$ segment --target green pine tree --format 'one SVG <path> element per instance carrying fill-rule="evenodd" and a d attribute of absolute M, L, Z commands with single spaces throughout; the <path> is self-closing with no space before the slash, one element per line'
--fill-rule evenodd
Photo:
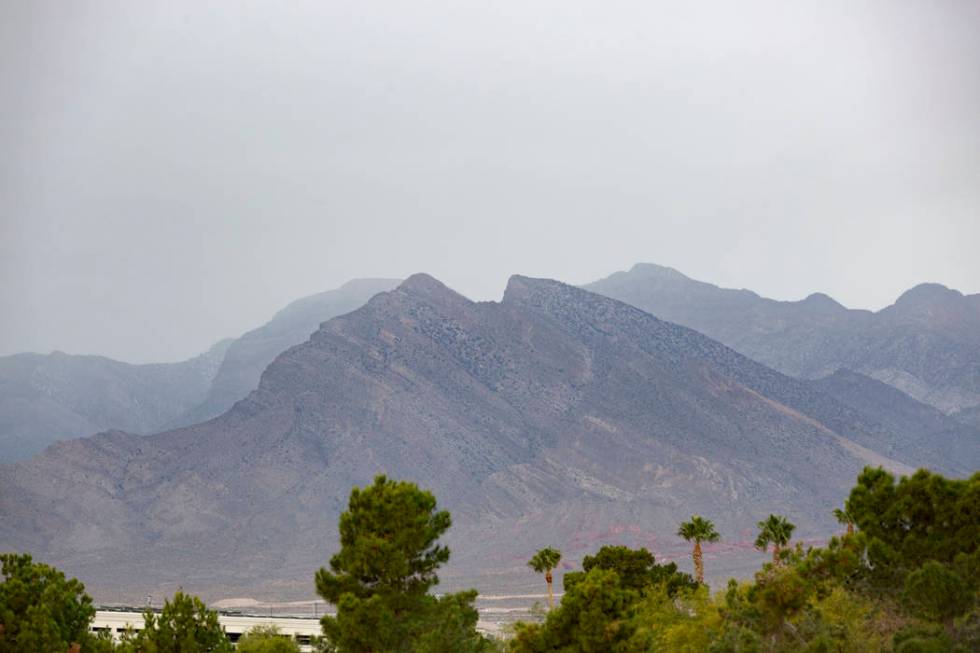
<path fill-rule="evenodd" d="M 219 624 L 217 612 L 208 609 L 201 599 L 178 590 L 171 600 L 166 600 L 159 614 L 147 610 L 144 614 L 144 627 L 121 648 L 124 652 L 129 648 L 137 653 L 230 653 L 233 649 L 222 626 Z"/>
<path fill-rule="evenodd" d="M 438 581 L 437 568 L 449 560 L 450 550 L 436 542 L 451 526 L 450 513 L 437 510 L 436 497 L 411 483 L 392 481 L 381 475 L 376 478 L 372 486 L 352 489 L 347 510 L 341 515 L 339 525 L 341 550 L 330 559 L 330 571 L 322 567 L 315 575 L 316 588 L 320 596 L 337 606 L 336 617 L 326 616 L 321 620 L 324 635 L 340 653 L 378 653 L 382 652 L 447 653 L 483 650 L 488 644 L 475 630 L 478 615 L 472 605 L 477 592 L 464 592 L 436 598 L 428 592 Z"/>
<path fill-rule="evenodd" d="M 88 644 L 92 638 L 88 630 L 95 613 L 91 598 L 85 593 L 83 584 L 76 579 L 66 579 L 64 573 L 48 565 L 34 562 L 28 554 L 2 554 L 0 558 L 0 571 L 2 578 L 0 585 L 0 650 L 4 653 L 35 653 L 39 651 L 68 651 L 72 645 Z"/>

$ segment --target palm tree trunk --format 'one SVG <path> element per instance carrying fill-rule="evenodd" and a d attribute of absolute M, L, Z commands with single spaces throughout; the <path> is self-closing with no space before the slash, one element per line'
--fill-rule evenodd
<path fill-rule="evenodd" d="M 546 571 L 545 578 L 547 584 L 548 592 L 549 610 L 553 608 L 553 586 L 552 588 L 553 578 L 552 573 L 550 569 Z"/>
<path fill-rule="evenodd" d="M 776 567 L 780 566 L 781 563 L 779 555 L 780 553 L 780 546 L 777 544 L 773 544 L 773 566 Z"/>
<path fill-rule="evenodd" d="M 701 545 L 700 541 L 695 541 L 695 543 L 692 556 L 695 570 L 696 581 L 700 584 L 704 584 L 703 559 Z"/>
<path fill-rule="evenodd" d="M 851 521 L 847 522 L 847 535 L 852 535 L 854 532 L 854 525 Z"/>

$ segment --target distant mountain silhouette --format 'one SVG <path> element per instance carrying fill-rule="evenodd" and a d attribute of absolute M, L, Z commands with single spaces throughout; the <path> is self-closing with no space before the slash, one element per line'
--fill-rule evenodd
<path fill-rule="evenodd" d="M 451 579 L 482 584 L 526 577 L 525 557 L 541 544 L 558 544 L 571 560 L 605 541 L 648 546 L 659 552 L 679 544 L 673 536 L 679 521 L 697 512 L 713 518 L 726 538 L 728 548 L 711 554 L 714 573 L 730 572 L 738 555 L 753 555 L 748 531 L 769 512 L 788 514 L 804 537 L 826 535 L 834 528 L 832 516 L 864 464 L 882 464 L 903 473 L 922 464 L 950 474 L 967 474 L 979 464 L 974 432 L 951 433 L 943 443 L 916 438 L 841 400 L 816 385 L 778 373 L 693 330 L 658 319 L 632 306 L 554 281 L 512 277 L 502 302 L 472 302 L 427 275 L 416 275 L 357 310 L 324 323 L 309 340 L 279 355 L 262 374 L 258 389 L 209 422 L 146 437 L 113 432 L 54 445 L 30 461 L 0 467 L 0 550 L 29 550 L 79 576 L 102 597 L 129 601 L 176 585 L 208 595 L 253 593 L 308 596 L 312 573 L 336 546 L 336 519 L 351 488 L 382 472 L 430 487 L 453 514 Z M 942 425 L 944 417 L 908 410 L 908 418 Z M 949 445 L 966 454 L 951 458 Z"/>
<path fill-rule="evenodd" d="M 657 316 L 697 330 L 766 365 L 790 375 L 805 378 L 822 378 L 843 368 L 853 370 L 892 385 L 915 398 L 948 413 L 980 405 L 980 294 L 966 295 L 937 284 L 922 284 L 904 293 L 893 305 L 877 312 L 847 309 L 824 294 L 814 294 L 801 301 L 785 302 L 766 299 L 751 291 L 726 289 L 691 279 L 673 269 L 650 264 L 638 264 L 627 272 L 619 272 L 584 288 L 629 303 Z"/>
<path fill-rule="evenodd" d="M 20 460 L 35 454 L 54 441 L 88 435 L 110 428 L 123 429 L 135 433 L 156 432 L 201 401 L 205 395 L 231 341 L 221 342 L 202 355 L 180 363 L 133 365 L 98 356 L 71 355 L 59 352 L 46 355 L 25 353 L 0 358 L 0 460 Z"/>
<path fill-rule="evenodd" d="M 276 314 L 268 323 L 241 336 L 230 345 L 205 398 L 201 403 L 168 425 L 174 427 L 205 421 L 221 414 L 257 387 L 262 371 L 281 353 L 295 345 L 306 341 L 322 322 L 360 307 L 376 294 L 393 289 L 401 282 L 395 279 L 355 279 L 337 289 L 306 297 L 291 303 Z"/>
<path fill-rule="evenodd" d="M 106 430 L 119 430 L 141 434 L 211 419 L 256 388 L 262 371 L 281 352 L 308 339 L 323 321 L 358 308 L 376 293 L 396 287 L 398 280 L 356 279 L 334 290 L 296 300 L 277 313 L 270 322 L 234 340 L 226 340 L 199 356 L 181 363 L 133 365 L 98 356 L 23 354 L 0 358 L 0 460 L 20 460 L 35 454 L 54 441 L 83 436 Z"/>

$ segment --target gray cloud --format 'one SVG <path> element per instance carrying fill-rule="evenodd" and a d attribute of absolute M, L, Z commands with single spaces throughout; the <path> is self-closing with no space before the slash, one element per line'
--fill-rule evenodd
<path fill-rule="evenodd" d="M 426 270 L 473 298 L 497 298 L 511 272 L 585 282 L 642 260 L 671 265 L 693 276 L 782 298 L 799 298 L 820 289 L 851 306 L 880 308 L 917 281 L 939 281 L 968 292 L 980 292 L 980 38 L 980 5 L 967 1 L 627 3 L 616 2 L 206 3 L 32 2 L 0 4 L 0 354 L 26 350 L 100 353 L 134 361 L 178 359 L 258 324 L 288 300 L 362 276 L 399 276 Z"/>

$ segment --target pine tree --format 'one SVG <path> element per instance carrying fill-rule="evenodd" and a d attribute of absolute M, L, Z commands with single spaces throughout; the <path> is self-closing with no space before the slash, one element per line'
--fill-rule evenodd
<path fill-rule="evenodd" d="M 451 653 L 483 650 L 487 643 L 475 630 L 478 615 L 472 605 L 477 592 L 463 592 L 436 598 L 427 592 L 438 583 L 437 568 L 449 560 L 449 549 L 436 543 L 452 524 L 449 512 L 437 510 L 436 500 L 432 493 L 420 490 L 415 484 L 390 480 L 381 474 L 372 486 L 352 489 L 347 510 L 341 515 L 339 525 L 341 550 L 330 559 L 330 570 L 321 567 L 315 578 L 317 590 L 321 597 L 337 606 L 337 617 L 325 616 L 321 621 L 325 636 L 341 653 L 353 653 L 418 651 Z"/>
<path fill-rule="evenodd" d="M 201 599 L 178 590 L 171 600 L 166 600 L 160 614 L 147 610 L 144 614 L 144 628 L 136 634 L 131 648 L 140 653 L 230 653 L 233 649 L 215 611 L 208 609 Z"/>
<path fill-rule="evenodd" d="M 7 653 L 33 653 L 39 651 L 66 651 L 92 639 L 87 630 L 95 613 L 91 598 L 85 593 L 83 584 L 76 579 L 66 579 L 64 573 L 53 567 L 33 561 L 31 556 L 26 554 L 2 554 L 0 558 L 0 570 L 2 574 L 0 581 L 0 651 Z"/>

